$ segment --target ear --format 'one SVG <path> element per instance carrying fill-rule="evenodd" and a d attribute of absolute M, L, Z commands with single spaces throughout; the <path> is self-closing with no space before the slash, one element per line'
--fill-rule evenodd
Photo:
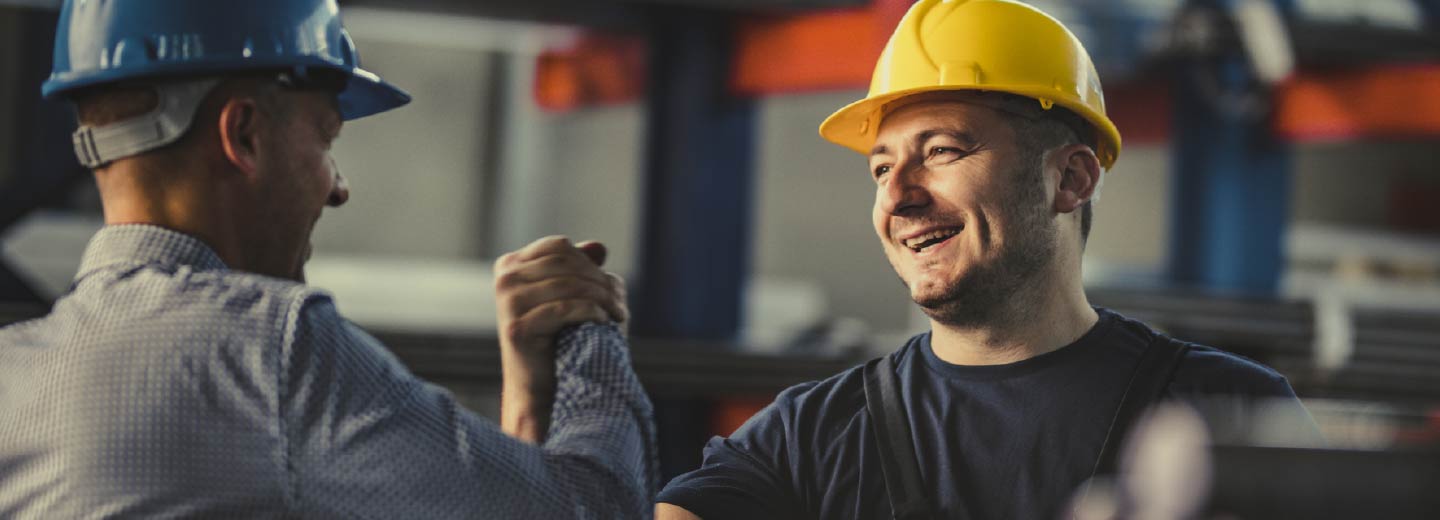
<path fill-rule="evenodd" d="M 259 163 L 258 157 L 260 146 L 261 118 L 256 100 L 244 97 L 231 97 L 221 106 L 219 116 L 219 134 L 224 155 L 231 165 L 248 175 L 256 173 Z"/>
<path fill-rule="evenodd" d="M 1082 144 L 1072 144 L 1054 152 L 1053 156 L 1059 164 L 1060 176 L 1054 201 L 1054 210 L 1060 213 L 1070 213 L 1080 208 L 1089 201 L 1100 181 L 1101 171 L 1098 159 L 1093 150 Z"/>

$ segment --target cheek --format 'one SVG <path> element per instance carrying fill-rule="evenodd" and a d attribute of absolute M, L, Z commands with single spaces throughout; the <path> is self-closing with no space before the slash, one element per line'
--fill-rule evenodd
<path fill-rule="evenodd" d="M 885 232 L 886 217 L 884 213 L 881 209 L 881 203 L 878 192 L 872 208 L 872 223 L 878 237 L 884 241 L 886 233 Z"/>
<path fill-rule="evenodd" d="M 876 199 L 872 208 L 872 225 L 876 235 L 882 244 L 884 250 L 888 252 L 892 249 L 892 245 L 889 230 L 890 221 L 892 217 L 890 213 L 884 210 L 884 204 L 881 199 L 880 193 L 877 191 Z"/>
<path fill-rule="evenodd" d="M 296 172 L 298 178 L 303 179 L 302 192 L 313 195 L 319 193 L 328 194 L 332 186 L 334 175 L 327 154 L 320 152 L 305 154 L 304 159 L 296 163 L 305 170 Z"/>

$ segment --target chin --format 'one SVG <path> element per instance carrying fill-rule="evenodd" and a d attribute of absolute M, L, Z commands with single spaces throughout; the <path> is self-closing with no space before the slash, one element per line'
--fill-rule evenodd
<path fill-rule="evenodd" d="M 954 292 L 957 287 L 965 283 L 967 278 L 966 273 L 957 266 L 950 265 L 946 266 L 933 266 L 927 267 L 917 266 L 911 270 L 907 284 L 911 291 L 912 299 L 918 299 L 926 297 L 943 297 L 947 294 Z"/>
<path fill-rule="evenodd" d="M 930 307 L 940 305 L 954 298 L 957 292 L 956 284 L 940 284 L 937 282 L 933 282 L 924 286 L 912 288 L 910 296 L 913 302 L 922 307 Z"/>

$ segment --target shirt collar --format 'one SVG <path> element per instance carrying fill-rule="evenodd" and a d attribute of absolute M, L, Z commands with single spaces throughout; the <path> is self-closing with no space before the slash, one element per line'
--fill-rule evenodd
<path fill-rule="evenodd" d="M 156 226 L 143 224 L 126 224 L 105 226 L 93 237 L 86 248 L 76 281 L 99 269 L 119 264 L 158 264 L 188 266 L 201 270 L 224 270 L 228 268 L 215 251 L 195 237 Z"/>

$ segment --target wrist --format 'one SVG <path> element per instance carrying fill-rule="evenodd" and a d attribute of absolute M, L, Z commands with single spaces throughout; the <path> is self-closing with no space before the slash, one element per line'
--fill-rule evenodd
<path fill-rule="evenodd" d="M 527 349 L 510 341 L 502 339 L 501 350 L 502 385 L 501 392 L 500 423 L 502 431 L 522 441 L 534 444 L 542 443 L 548 430 L 556 384 L 554 358 L 552 354 L 540 349 Z"/>
<path fill-rule="evenodd" d="M 550 407 L 537 404 L 523 405 L 519 403 L 502 402 L 500 422 L 501 430 L 505 433 L 521 441 L 533 444 L 543 443 L 548 431 L 550 419 Z"/>
<path fill-rule="evenodd" d="M 523 381 L 516 381 L 507 378 L 502 384 L 501 394 L 500 421 L 502 431 L 520 440 L 534 444 L 543 442 L 550 420 L 555 392 L 553 382 L 547 386 L 545 383 L 531 380 Z"/>
<path fill-rule="evenodd" d="M 556 383 L 555 362 L 553 356 L 530 356 L 508 355 L 501 354 L 502 389 L 518 398 L 531 396 L 543 397 L 553 393 Z"/>

